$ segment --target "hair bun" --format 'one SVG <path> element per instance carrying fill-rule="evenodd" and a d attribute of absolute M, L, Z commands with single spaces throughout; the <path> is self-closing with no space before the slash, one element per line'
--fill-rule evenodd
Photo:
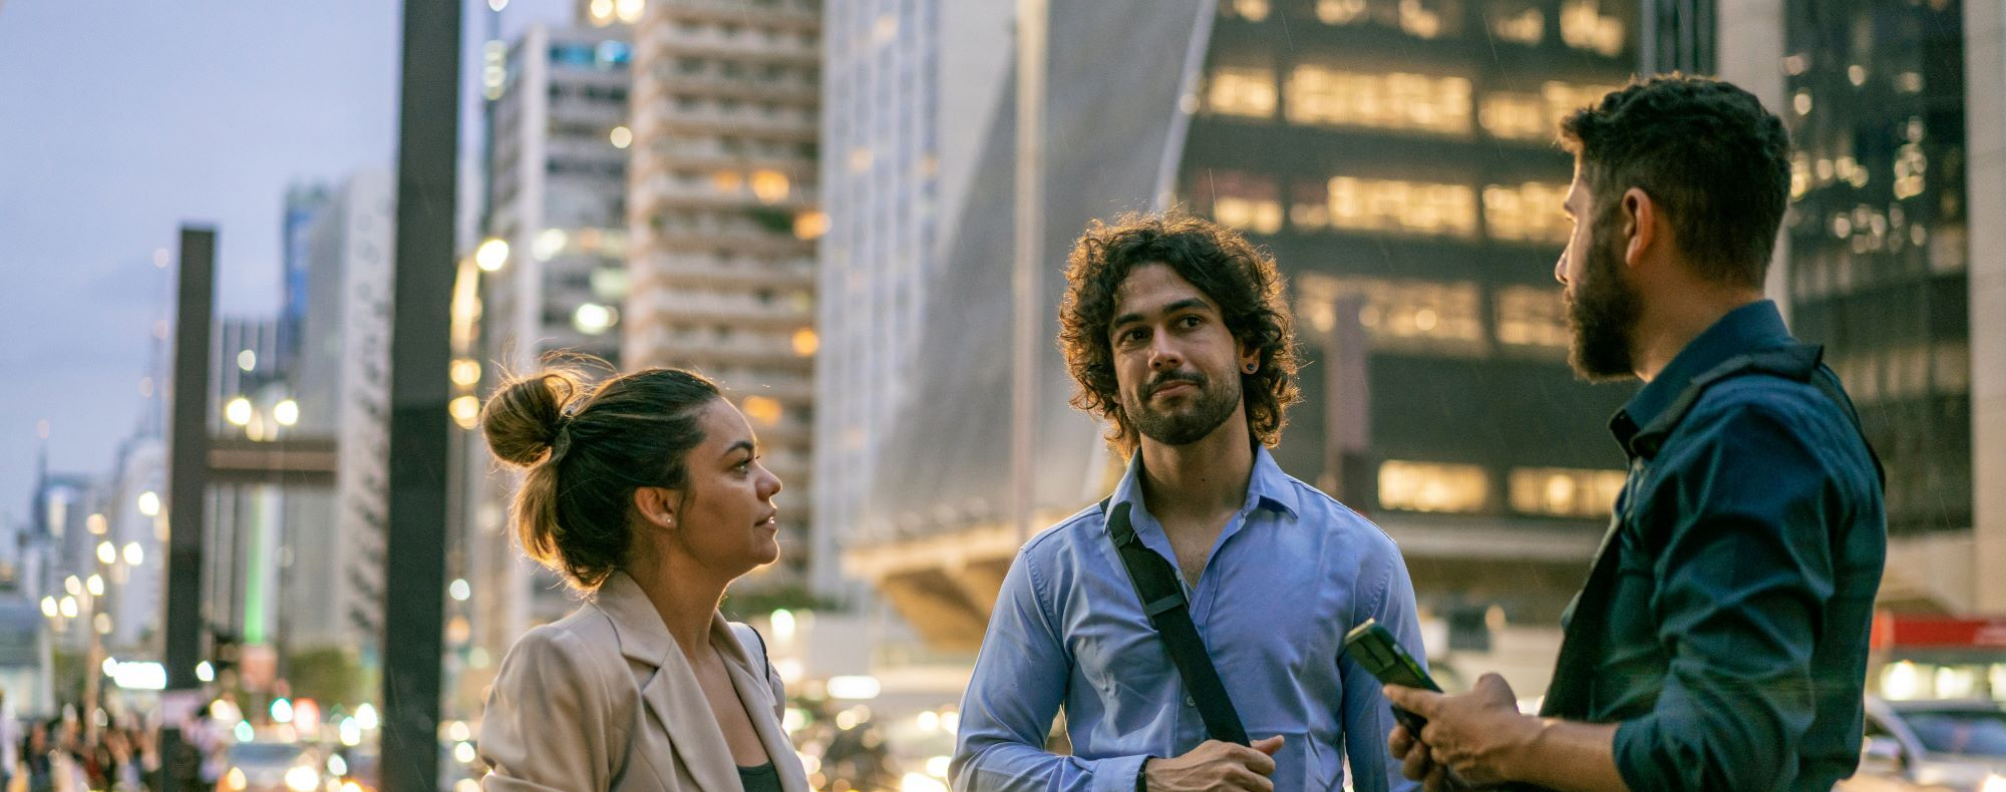
<path fill-rule="evenodd" d="M 509 380 L 500 387 L 484 406 L 480 422 L 491 452 L 499 459 L 518 467 L 529 467 L 547 458 L 556 443 L 566 407 L 587 395 L 588 387 L 581 375 L 568 369 L 553 368 Z"/>

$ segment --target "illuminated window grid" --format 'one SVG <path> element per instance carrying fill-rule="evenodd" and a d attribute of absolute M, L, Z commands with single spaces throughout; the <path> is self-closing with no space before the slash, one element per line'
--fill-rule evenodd
<path fill-rule="evenodd" d="M 1378 498 L 1381 509 L 1433 513 L 1482 513 L 1489 503 L 1490 480 L 1485 468 L 1477 465 L 1388 460 L 1381 464 L 1378 473 Z"/>
<path fill-rule="evenodd" d="M 1542 142 L 1552 141 L 1557 135 L 1559 120 L 1577 109 L 1598 103 L 1602 97 L 1617 88 L 1609 85 L 1577 84 L 1560 81 L 1543 82 L 1539 93 L 1500 91 L 1486 93 L 1479 102 L 1478 121 L 1488 134 L 1496 139 Z"/>
<path fill-rule="evenodd" d="M 1626 37 L 1622 21 L 1618 17 L 1601 14 L 1602 0 L 1566 0 L 1560 13 L 1561 38 L 1569 47 L 1592 52 L 1608 57 L 1614 57 L 1622 52 Z"/>
<path fill-rule="evenodd" d="M 1331 227 L 1342 230 L 1384 232 L 1418 235 L 1470 238 L 1476 234 L 1476 198 L 1474 189 L 1468 185 L 1339 176 L 1328 180 L 1326 204 Z"/>
<path fill-rule="evenodd" d="M 1495 240 L 1519 242 L 1565 244 L 1572 233 L 1572 222 L 1562 211 L 1569 185 L 1537 182 L 1526 182 L 1515 186 L 1503 185 L 1488 185 L 1483 190 L 1484 212 L 1488 236 Z"/>
<path fill-rule="evenodd" d="M 1480 310 L 1480 288 L 1473 282 L 1443 282 L 1370 278 L 1339 278 L 1306 274 L 1298 284 L 1305 306 L 1333 306 L 1356 296 L 1359 306 L 1358 321 L 1376 346 L 1479 355 L 1487 351 Z"/>
<path fill-rule="evenodd" d="M 1253 67 L 1220 67 L 1212 71 L 1206 93 L 1206 109 L 1215 114 L 1264 119 L 1273 119 L 1279 97 L 1272 69 Z"/>
<path fill-rule="evenodd" d="M 1215 221 L 1233 228 L 1263 234 L 1273 234 L 1282 230 L 1283 214 L 1277 183 L 1273 177 L 1241 171 L 1223 170 L 1209 170 L 1200 174 L 1193 193 L 1203 205 L 1209 204 L 1210 215 Z"/>
<path fill-rule="evenodd" d="M 1579 518 L 1608 516 L 1625 483 L 1625 473 L 1620 470 L 1607 470 L 1560 468 L 1521 468 L 1512 470 L 1509 476 L 1509 496 L 1512 509 L 1522 514 Z"/>
<path fill-rule="evenodd" d="M 1291 124 L 1361 127 L 1365 128 L 1416 131 L 1467 137 L 1472 131 L 1471 107 L 1472 89 L 1468 78 L 1404 73 L 1373 74 L 1340 70 L 1311 64 L 1298 65 L 1289 75 L 1285 90 L 1288 98 L 1287 119 Z"/>
<path fill-rule="evenodd" d="M 1497 322 L 1496 339 L 1503 345 L 1563 353 L 1570 343 L 1565 304 L 1558 287 L 1507 286 L 1500 289 L 1495 297 Z"/>

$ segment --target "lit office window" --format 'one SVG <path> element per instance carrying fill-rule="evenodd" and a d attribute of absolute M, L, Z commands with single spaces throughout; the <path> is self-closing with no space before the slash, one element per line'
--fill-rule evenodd
<path fill-rule="evenodd" d="M 1488 16 L 1492 36 L 1504 41 L 1536 47 L 1543 39 L 1545 30 L 1545 15 L 1539 6 L 1522 0 L 1506 0 L 1494 4 L 1492 12 Z"/>
<path fill-rule="evenodd" d="M 1933 389 L 1936 394 L 1943 395 L 1969 393 L 1971 354 L 1967 341 L 1937 343 L 1933 349 Z"/>
<path fill-rule="evenodd" d="M 1477 465 L 1432 463 L 1388 460 L 1380 465 L 1378 477 L 1378 498 L 1381 509 L 1444 513 L 1477 513 L 1484 510 L 1489 500 L 1489 478 L 1485 469 Z"/>
<path fill-rule="evenodd" d="M 1480 353 L 1485 349 L 1478 285 L 1471 282 L 1442 282 L 1305 275 L 1298 283 L 1304 306 L 1334 306 L 1355 298 L 1359 324 L 1377 345 L 1393 348 L 1422 348 L 1441 352 Z"/>
<path fill-rule="evenodd" d="M 1277 233 L 1281 229 L 1283 217 L 1279 188 L 1273 177 L 1246 172 L 1214 169 L 1198 173 L 1189 192 L 1201 213 L 1209 214 L 1214 220 L 1231 227 L 1263 234 Z"/>
<path fill-rule="evenodd" d="M 1565 304 L 1558 287 L 1507 286 L 1496 293 L 1497 339 L 1500 344 L 1521 347 L 1531 347 L 1553 351 L 1563 351 L 1569 346 L 1570 337 Z"/>
<path fill-rule="evenodd" d="M 1480 124 L 1491 137 L 1502 139 L 1547 142 L 1556 138 L 1559 120 L 1577 109 L 1597 103 L 1616 87 L 1605 85 L 1586 85 L 1555 81 L 1543 83 L 1539 93 L 1519 92 L 1494 92 L 1486 94 L 1481 100 L 1478 115 Z"/>
<path fill-rule="evenodd" d="M 1330 179 L 1327 185 L 1327 202 L 1330 224 L 1337 229 L 1441 236 L 1472 237 L 1476 229 L 1476 203 L 1474 190 L 1469 185 L 1369 179 L 1340 176 Z"/>
<path fill-rule="evenodd" d="M 1273 70 L 1263 68 L 1221 67 L 1212 71 L 1206 93 L 1206 107 L 1208 111 L 1217 114 L 1267 119 L 1274 116 L 1278 95 Z"/>
<path fill-rule="evenodd" d="M 1252 21 L 1258 22 L 1266 19 L 1270 12 L 1270 0 L 1226 0 L 1220 3 L 1220 13 L 1230 16 L 1237 16 Z"/>
<path fill-rule="evenodd" d="M 1469 79 L 1405 73 L 1376 74 L 1344 71 L 1316 65 L 1299 65 L 1290 74 L 1285 89 L 1288 97 L 1287 120 L 1293 124 L 1351 126 L 1381 129 L 1409 130 L 1467 136 L 1471 130 L 1471 85 Z"/>
<path fill-rule="evenodd" d="M 1509 477 L 1510 502 L 1513 509 L 1519 513 L 1563 517 L 1607 517 L 1624 485 L 1625 473 L 1619 470 L 1572 469 L 1562 468 L 1521 468 L 1512 470 Z"/>
<path fill-rule="evenodd" d="M 1435 0 L 1428 2 L 1421 0 L 1398 0 L 1397 9 L 1400 29 L 1404 32 L 1417 38 L 1431 40 L 1454 35 L 1460 32 L 1461 4 L 1450 0 Z"/>
<path fill-rule="evenodd" d="M 1325 24 L 1339 26 L 1361 23 L 1368 20 L 1368 0 L 1315 0 L 1314 10 L 1319 20 Z"/>
<path fill-rule="evenodd" d="M 1617 17 L 1603 14 L 1599 0 L 1566 0 L 1560 13 L 1562 39 L 1570 47 L 1612 57 L 1621 54 L 1625 41 L 1625 33 L 1622 21 Z"/>
<path fill-rule="evenodd" d="M 1526 182 L 1516 186 L 1488 185 L 1483 190 L 1484 214 L 1489 237 L 1496 240 L 1542 243 L 1566 244 L 1572 232 L 1572 223 L 1562 210 L 1569 185 L 1533 182 Z"/>

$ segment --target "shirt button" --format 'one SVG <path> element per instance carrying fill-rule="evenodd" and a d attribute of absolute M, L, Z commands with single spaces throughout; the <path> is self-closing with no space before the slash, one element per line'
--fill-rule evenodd
<path fill-rule="evenodd" d="M 1189 695 L 1184 698 L 1184 702 L 1186 706 L 1195 707 L 1195 698 Z"/>

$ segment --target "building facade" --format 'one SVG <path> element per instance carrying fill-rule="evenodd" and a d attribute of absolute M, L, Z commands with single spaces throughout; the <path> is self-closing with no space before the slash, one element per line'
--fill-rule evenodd
<path fill-rule="evenodd" d="M 805 589 L 813 485 L 811 464 L 815 418 L 814 358 L 821 343 L 815 326 L 815 248 L 828 223 L 818 207 L 821 5 L 811 0 L 659 0 L 649 3 L 634 30 L 634 86 L 631 105 L 632 153 L 627 212 L 631 289 L 622 311 L 622 360 L 627 367 L 672 366 L 698 370 L 718 380 L 751 421 L 763 447 L 762 463 L 782 479 L 788 490 L 779 497 L 783 559 L 740 582 L 737 591 Z"/>

